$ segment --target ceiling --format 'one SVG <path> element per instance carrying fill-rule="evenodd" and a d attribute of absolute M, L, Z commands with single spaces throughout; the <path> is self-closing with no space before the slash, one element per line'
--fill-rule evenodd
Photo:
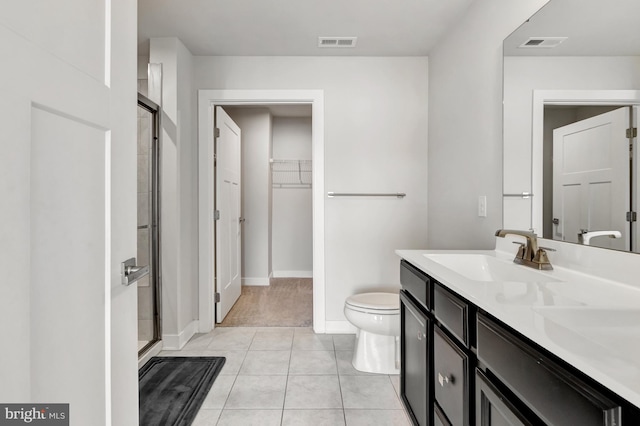
<path fill-rule="evenodd" d="M 139 55 L 148 53 L 149 37 L 178 37 L 194 55 L 221 56 L 425 56 L 445 32 L 466 10 L 473 0 L 138 0 L 138 11 Z M 318 48 L 318 40 L 320 36 L 337 37 L 358 37 L 355 48 Z"/>
<path fill-rule="evenodd" d="M 504 42 L 504 52 L 506 56 L 640 56 L 640 26 L 638 22 L 640 15 L 640 0 L 609 0 L 605 3 L 601 0 L 551 0 L 525 23 L 510 35 Z M 555 48 L 518 48 L 530 37 L 568 37 Z"/>

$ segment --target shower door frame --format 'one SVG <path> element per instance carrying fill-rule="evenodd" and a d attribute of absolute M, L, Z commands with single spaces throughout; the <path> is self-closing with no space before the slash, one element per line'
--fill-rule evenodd
<path fill-rule="evenodd" d="M 152 115 L 151 136 L 151 177 L 150 228 L 151 243 L 150 248 L 150 270 L 151 276 L 149 285 L 153 288 L 153 338 L 143 347 L 138 350 L 139 359 L 156 344 L 161 340 L 161 310 L 162 302 L 161 283 L 162 279 L 161 272 L 161 252 L 160 248 L 161 240 L 161 217 L 160 213 L 161 199 L 160 177 L 161 155 L 160 132 L 161 109 L 157 104 L 138 92 L 138 107 L 143 108 Z"/>

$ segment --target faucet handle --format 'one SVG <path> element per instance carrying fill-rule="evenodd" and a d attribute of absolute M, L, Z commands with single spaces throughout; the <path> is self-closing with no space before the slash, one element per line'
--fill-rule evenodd
<path fill-rule="evenodd" d="M 538 269 L 551 270 L 553 269 L 546 252 L 544 248 L 540 248 L 535 255 L 533 262 L 537 265 Z M 554 250 L 552 249 L 552 251 L 556 251 Z"/>
<path fill-rule="evenodd" d="M 551 248 L 547 247 L 539 246 L 539 249 L 544 249 L 542 250 L 554 252 L 558 250 Z"/>
<path fill-rule="evenodd" d="M 516 258 L 524 259 L 525 257 L 525 252 L 526 248 L 525 247 L 525 243 L 517 242 L 518 241 L 514 241 L 511 243 L 519 245 L 518 251 L 516 255 Z"/>

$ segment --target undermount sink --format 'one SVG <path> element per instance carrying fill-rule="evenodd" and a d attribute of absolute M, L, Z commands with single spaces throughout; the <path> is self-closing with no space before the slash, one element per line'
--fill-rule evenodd
<path fill-rule="evenodd" d="M 640 309 L 618 309 L 602 307 L 580 307 L 558 306 L 546 306 L 542 307 L 533 307 L 534 311 L 546 318 L 551 320 L 559 324 L 567 326 L 573 329 L 592 328 L 596 327 L 601 328 L 615 328 L 632 327 L 638 330 L 640 326 Z"/>
<path fill-rule="evenodd" d="M 437 263 L 470 280 L 485 282 L 536 282 L 540 283 L 561 281 L 548 275 L 526 267 L 527 266 L 517 265 L 510 261 L 483 254 L 459 253 L 436 253 L 432 254 L 423 254 L 426 258 Z"/>

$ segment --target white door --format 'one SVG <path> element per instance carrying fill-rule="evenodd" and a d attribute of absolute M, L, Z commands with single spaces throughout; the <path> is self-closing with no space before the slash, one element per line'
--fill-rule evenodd
<path fill-rule="evenodd" d="M 136 3 L 125 0 L 88 1 L 84 0 L 4 0 L 0 17 L 0 55 L 3 61 L 0 82 L 0 281 L 0 337 L 3 347 L 0 369 L 0 402 L 5 403 L 70 403 L 70 425 L 137 425 L 137 375 L 136 288 L 120 285 L 120 262 L 136 254 Z"/>
<path fill-rule="evenodd" d="M 219 212 L 220 216 L 216 223 L 216 290 L 220 295 L 220 299 L 216 306 L 216 322 L 221 323 L 241 294 L 241 157 L 241 133 L 239 128 L 221 107 L 216 107 L 215 127 L 220 130 L 216 142 L 216 208 Z"/>
<path fill-rule="evenodd" d="M 600 237 L 592 239 L 590 244 L 601 247 L 620 249 L 629 249 L 629 228 L 626 215 L 630 208 L 629 163 L 629 140 L 626 133 L 630 123 L 630 107 L 625 107 L 559 128 L 554 130 L 553 152 L 553 217 L 555 222 L 553 234 L 555 239 L 571 242 L 578 242 L 578 234 L 587 231 L 620 231 L 623 237 L 619 239 Z"/>

